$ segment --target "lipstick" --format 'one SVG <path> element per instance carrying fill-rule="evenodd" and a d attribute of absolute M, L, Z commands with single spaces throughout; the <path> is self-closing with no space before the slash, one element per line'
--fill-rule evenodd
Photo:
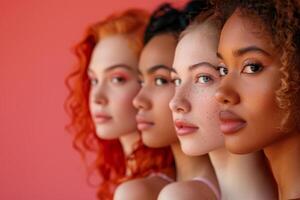
<path fill-rule="evenodd" d="M 137 127 L 140 131 L 144 131 L 150 129 L 154 124 L 154 123 L 148 120 L 143 117 L 139 116 L 136 116 Z"/>
<path fill-rule="evenodd" d="M 95 113 L 94 118 L 95 123 L 100 124 L 106 123 L 107 122 L 111 120 L 113 118 L 105 113 L 103 113 L 97 112 L 99 113 Z"/>
<path fill-rule="evenodd" d="M 228 111 L 220 111 L 219 115 L 220 123 L 220 127 L 221 131 L 225 134 L 233 134 L 237 132 L 246 126 L 247 124 L 245 120 L 233 112 L 226 110 Z"/>
<path fill-rule="evenodd" d="M 182 136 L 191 134 L 195 132 L 200 128 L 195 125 L 182 120 L 175 120 L 175 125 L 176 131 L 178 136 Z"/>

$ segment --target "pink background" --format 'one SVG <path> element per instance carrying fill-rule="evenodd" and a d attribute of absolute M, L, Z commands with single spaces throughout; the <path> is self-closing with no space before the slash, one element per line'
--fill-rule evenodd
<path fill-rule="evenodd" d="M 95 188 L 89 187 L 86 182 L 86 174 L 78 153 L 71 146 L 72 137 L 63 129 L 68 120 L 63 108 L 63 103 L 67 93 L 64 83 L 66 75 L 75 61 L 75 57 L 71 54 L 70 49 L 81 37 L 86 26 L 113 12 L 134 6 L 151 10 L 163 0 L 144 1 L 140 0 L 59 0 L 28 0 L 24 1 L 10 0 L 1 0 L 0 5 L 0 112 L 0 199 L 9 200 L 94 200 L 96 192 Z"/>

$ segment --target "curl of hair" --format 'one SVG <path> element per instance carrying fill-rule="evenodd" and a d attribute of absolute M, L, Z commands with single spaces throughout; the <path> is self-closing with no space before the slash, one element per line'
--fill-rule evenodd
<path fill-rule="evenodd" d="M 300 125 L 300 58 L 300 8 L 299 1 L 295 0 L 265 0 L 263 1 L 259 0 L 215 0 L 218 18 L 220 19 L 223 24 L 232 15 L 235 10 L 239 10 L 239 11 L 243 17 L 250 17 L 263 26 L 263 30 L 271 36 L 271 41 L 273 45 L 278 51 L 280 55 L 281 66 L 280 70 L 282 75 L 280 88 L 276 92 L 276 99 L 279 107 L 285 111 L 286 113 L 281 125 L 281 130 L 285 132 L 300 131 Z"/>
<path fill-rule="evenodd" d="M 148 24 L 145 32 L 144 43 L 146 44 L 150 39 L 156 35 L 166 33 L 171 33 L 177 38 L 180 32 L 184 30 L 193 19 L 202 11 L 209 9 L 212 6 L 208 0 L 190 0 L 185 6 L 182 10 L 177 9 L 173 7 L 170 3 L 165 3 L 159 6 L 153 13 L 150 18 L 149 24 Z"/>
<path fill-rule="evenodd" d="M 106 37 L 117 34 L 124 34 L 128 37 L 130 48 L 131 46 L 138 56 L 142 50 L 143 44 L 144 31 L 148 20 L 148 15 L 145 11 L 137 9 L 131 9 L 121 13 L 112 15 L 100 22 L 90 26 L 87 30 L 82 40 L 74 47 L 74 52 L 79 62 L 75 66 L 72 72 L 68 76 L 65 81 L 69 94 L 64 104 L 65 108 L 71 119 L 70 123 L 66 127 L 69 132 L 74 136 L 73 145 L 75 149 L 79 151 L 83 160 L 86 161 L 87 152 L 91 152 L 96 154 L 96 159 L 92 166 L 89 167 L 89 173 L 96 171 L 100 178 L 100 183 L 98 191 L 98 197 L 103 200 L 112 199 L 115 188 L 123 181 L 134 178 L 148 175 L 153 172 L 162 171 L 166 171 L 166 173 L 171 173 L 174 166 L 174 161 L 171 153 L 170 148 L 150 149 L 143 145 L 141 141 L 136 144 L 133 153 L 126 158 L 119 140 L 103 140 L 97 137 L 94 125 L 92 121 L 89 109 L 89 95 L 90 83 L 87 74 L 88 67 L 94 47 L 100 40 Z M 128 167 L 131 161 L 135 162 L 135 167 Z M 126 175 L 129 169 L 131 175 Z"/>

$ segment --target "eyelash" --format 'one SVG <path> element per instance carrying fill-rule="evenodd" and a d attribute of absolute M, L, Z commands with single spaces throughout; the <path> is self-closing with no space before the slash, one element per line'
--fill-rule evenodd
<path fill-rule="evenodd" d="M 122 75 L 114 74 L 116 75 L 112 75 L 110 79 L 110 82 L 114 84 L 124 84 L 128 79 L 128 78 Z"/>
<path fill-rule="evenodd" d="M 173 78 L 171 81 L 171 83 L 175 85 L 175 87 L 179 86 L 181 83 L 181 79 L 179 78 Z"/>
<path fill-rule="evenodd" d="M 97 85 L 98 83 L 98 79 L 96 78 L 88 77 L 90 85 L 93 86 Z"/>
<path fill-rule="evenodd" d="M 155 85 L 157 86 L 161 86 L 165 85 L 169 83 L 169 80 L 167 78 L 161 77 L 155 77 L 154 82 Z M 158 82 L 159 81 L 161 82 Z"/>
<path fill-rule="evenodd" d="M 211 76 L 207 74 L 201 74 L 197 76 L 195 82 L 195 83 L 206 84 L 211 81 L 213 81 L 213 80 L 212 76 Z M 210 79 L 206 82 L 201 82 L 201 80 L 199 79 L 203 78 L 205 78 L 203 77 Z"/>
<path fill-rule="evenodd" d="M 244 65 L 242 71 L 242 73 L 247 74 L 255 74 L 261 72 L 264 68 L 264 66 L 260 63 L 248 63 Z M 228 73 L 228 68 L 224 66 L 219 66 L 218 68 L 220 76 L 222 77 L 227 75 Z M 247 72 L 244 70 L 248 68 L 246 67 L 250 67 L 250 68 L 254 67 L 258 68 L 257 71 L 251 72 Z"/>

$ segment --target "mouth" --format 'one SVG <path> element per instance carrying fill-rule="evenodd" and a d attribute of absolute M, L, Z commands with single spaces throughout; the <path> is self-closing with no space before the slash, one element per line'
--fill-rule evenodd
<path fill-rule="evenodd" d="M 95 113 L 94 118 L 95 123 L 100 124 L 106 123 L 107 122 L 111 120 L 113 118 L 105 113 Z"/>
<path fill-rule="evenodd" d="M 137 126 L 138 130 L 143 131 L 145 131 L 149 129 L 154 126 L 154 123 L 140 116 L 137 116 L 136 118 Z"/>
<path fill-rule="evenodd" d="M 195 125 L 182 120 L 175 120 L 175 128 L 178 136 L 182 136 L 191 134 L 195 132 L 200 128 Z"/>
<path fill-rule="evenodd" d="M 219 115 L 220 123 L 220 127 L 221 131 L 225 134 L 233 134 L 239 131 L 244 128 L 247 124 L 247 122 L 242 118 L 233 112 L 229 111 L 220 111 Z"/>

